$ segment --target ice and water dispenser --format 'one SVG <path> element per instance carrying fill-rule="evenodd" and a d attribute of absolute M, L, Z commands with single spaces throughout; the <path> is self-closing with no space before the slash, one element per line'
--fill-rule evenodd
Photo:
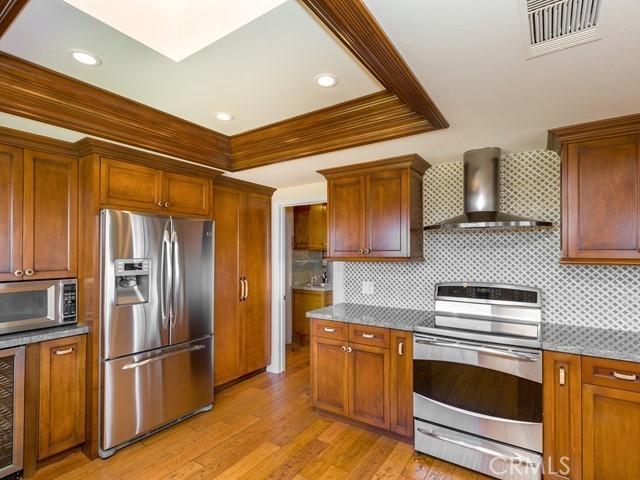
<path fill-rule="evenodd" d="M 120 259 L 115 261 L 116 305 L 131 305 L 145 303 L 149 302 L 149 286 L 151 266 L 151 260 L 147 259 Z"/>

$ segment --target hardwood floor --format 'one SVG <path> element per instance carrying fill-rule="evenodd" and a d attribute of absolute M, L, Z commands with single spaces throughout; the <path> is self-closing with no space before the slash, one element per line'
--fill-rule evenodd
<path fill-rule="evenodd" d="M 287 371 L 279 375 L 264 373 L 216 394 L 214 410 L 197 416 L 124 449 L 109 459 L 90 461 L 79 452 L 72 453 L 63 460 L 39 470 L 34 479 L 94 480 L 115 480 L 142 479 L 146 480 L 191 479 L 293 479 L 297 480 L 362 479 L 478 480 L 486 477 L 423 455 L 416 455 L 411 445 L 321 416 L 311 408 L 309 370 L 309 346 L 291 348 L 287 353 Z"/>

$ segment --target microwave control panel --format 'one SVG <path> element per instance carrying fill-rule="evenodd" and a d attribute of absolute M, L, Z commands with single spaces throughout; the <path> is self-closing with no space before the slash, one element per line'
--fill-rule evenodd
<path fill-rule="evenodd" d="M 63 284 L 62 299 L 63 321 L 65 323 L 76 323 L 76 283 Z"/>

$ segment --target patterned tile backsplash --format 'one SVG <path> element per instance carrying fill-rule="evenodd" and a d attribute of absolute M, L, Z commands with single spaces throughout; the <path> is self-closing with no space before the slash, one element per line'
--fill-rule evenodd
<path fill-rule="evenodd" d="M 356 303 L 407 308 L 433 309 L 434 283 L 448 281 L 469 281 L 517 284 L 537 287 L 542 290 L 543 318 L 545 322 L 640 331 L 640 267 L 560 265 L 560 159 L 556 153 L 549 151 L 533 151 L 507 155 L 502 158 L 500 168 L 501 192 L 501 211 L 555 222 L 553 227 L 525 230 L 425 231 L 424 263 L 345 263 L 344 276 L 345 301 Z M 424 179 L 424 225 L 433 224 L 463 212 L 463 167 L 461 163 L 436 165 L 428 170 Z M 361 290 L 362 281 L 374 281 L 374 295 L 362 295 Z"/>

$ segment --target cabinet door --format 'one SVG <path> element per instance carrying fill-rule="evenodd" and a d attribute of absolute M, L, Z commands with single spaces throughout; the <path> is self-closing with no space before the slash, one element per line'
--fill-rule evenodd
<path fill-rule="evenodd" d="M 214 190 L 213 216 L 215 224 L 215 345 L 214 382 L 216 386 L 226 383 L 239 377 L 243 374 L 242 367 L 244 332 L 242 325 L 240 302 L 241 289 L 240 284 L 241 271 L 240 262 L 241 248 L 240 235 L 241 227 L 243 196 L 242 192 L 217 186 Z"/>
<path fill-rule="evenodd" d="M 390 358 L 389 349 L 385 348 L 349 343 L 349 417 L 367 424 L 388 430 L 390 426 Z"/>
<path fill-rule="evenodd" d="M 144 210 L 159 211 L 163 209 L 164 202 L 162 192 L 163 182 L 162 171 L 135 164 L 107 158 L 101 158 L 100 201 L 102 205 L 129 208 L 136 210 Z"/>
<path fill-rule="evenodd" d="M 348 416 L 349 390 L 349 357 L 346 351 L 346 343 L 342 340 L 313 336 L 311 343 L 311 369 L 312 391 L 312 404 L 317 408 L 341 415 Z"/>
<path fill-rule="evenodd" d="M 395 330 L 391 330 L 390 338 L 391 342 L 390 389 L 390 430 L 398 434 L 409 437 L 413 436 L 413 358 L 413 336 L 411 332 Z"/>
<path fill-rule="evenodd" d="M 165 207 L 172 213 L 177 213 L 202 216 L 210 216 L 211 188 L 211 183 L 210 179 L 174 173 L 163 173 L 163 195 Z"/>
<path fill-rule="evenodd" d="M 408 170 L 391 170 L 367 174 L 366 180 L 367 204 L 366 216 L 367 220 L 367 239 L 368 257 L 400 257 L 409 256 L 408 245 L 409 222 L 410 220 Z"/>
<path fill-rule="evenodd" d="M 635 448 L 640 442 L 640 393 L 593 385 L 585 384 L 582 389 L 583 437 L 583 480 L 636 479 L 640 478 L 640 462 Z"/>
<path fill-rule="evenodd" d="M 568 354 L 545 351 L 543 358 L 543 416 L 545 478 L 554 479 L 581 479 L 581 427 L 581 356 Z"/>
<path fill-rule="evenodd" d="M 270 301 L 271 267 L 271 232 L 270 228 L 271 218 L 271 198 L 263 195 L 244 193 L 244 200 L 242 230 L 242 244 L 243 266 L 245 281 L 245 299 L 242 305 L 244 311 L 245 345 L 245 370 L 248 373 L 265 367 L 269 364 L 271 357 L 271 305 Z"/>
<path fill-rule="evenodd" d="M 86 335 L 53 340 L 41 343 L 40 348 L 40 368 L 38 450 L 38 459 L 42 460 L 54 454 L 75 446 L 83 442 L 85 438 L 85 392 L 86 378 L 85 374 L 86 358 Z"/>
<path fill-rule="evenodd" d="M 24 173 L 24 214 L 23 237 L 23 263 L 26 279 L 47 279 L 73 277 L 77 276 L 78 167 L 78 161 L 74 158 L 25 150 Z"/>
<path fill-rule="evenodd" d="M 308 249 L 309 247 L 310 209 L 311 205 L 294 206 L 294 249 Z"/>
<path fill-rule="evenodd" d="M 366 243 L 365 234 L 366 230 L 365 223 L 365 176 L 358 175 L 328 180 L 328 202 L 329 256 L 335 258 L 357 258 L 367 256 L 362 252 Z"/>
<path fill-rule="evenodd" d="M 308 221 L 309 225 L 308 230 L 308 249 L 313 250 L 319 250 L 323 251 L 326 250 L 327 238 L 327 229 L 326 204 L 315 204 L 309 206 L 309 214 Z"/>
<path fill-rule="evenodd" d="M 23 187 L 23 153 L 21 149 L 0 145 L 0 281 L 14 281 L 21 280 L 23 267 L 22 261 Z"/>
<path fill-rule="evenodd" d="M 640 261 L 640 186 L 638 164 L 638 136 L 632 135 L 572 144 L 568 146 L 565 164 L 563 168 L 564 179 L 563 234 L 563 256 L 573 259 L 599 261 L 610 259 L 613 263 L 628 260 Z"/>

